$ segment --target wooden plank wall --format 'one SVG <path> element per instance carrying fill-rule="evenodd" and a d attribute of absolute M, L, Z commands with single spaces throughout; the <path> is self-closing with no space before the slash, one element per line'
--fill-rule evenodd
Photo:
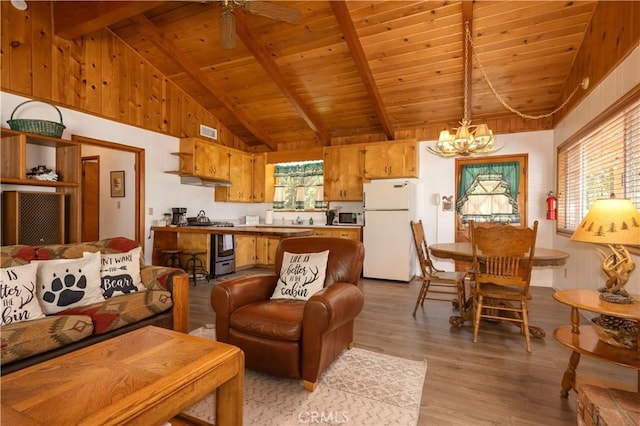
<path fill-rule="evenodd" d="M 217 128 L 220 144 L 246 151 L 263 151 L 264 147 L 250 148 L 223 125 L 215 117 L 177 87 L 107 30 L 102 30 L 77 40 L 67 41 L 53 35 L 51 2 L 30 2 L 26 13 L 15 10 L 7 0 L 0 3 L 1 23 L 0 83 L 3 90 L 36 99 L 50 100 L 54 103 L 127 124 L 178 137 L 198 136 L 200 123 Z M 613 2 L 603 1 L 599 4 L 564 90 L 569 93 L 584 76 L 590 77 L 590 88 L 586 91 L 579 91 L 572 102 L 552 119 L 524 120 L 517 116 L 486 122 L 495 132 L 505 133 L 551 129 L 561 119 L 625 57 L 619 52 L 630 52 L 640 38 L 640 2 L 621 2 L 628 11 L 622 15 L 610 12 Z M 395 139 L 416 138 L 420 140 L 437 140 L 439 131 L 448 127 L 444 124 L 414 129 L 398 129 L 394 135 Z M 386 139 L 384 133 L 333 137 L 331 145 L 381 141 Z M 278 150 L 298 150 L 318 147 L 317 143 L 301 140 L 299 143 L 279 144 Z M 619 28 L 618 34 L 606 33 L 611 28 Z"/>
<path fill-rule="evenodd" d="M 51 2 L 30 2 L 27 12 L 16 11 L 7 0 L 0 3 L 1 25 L 1 48 L 0 69 L 2 90 L 31 98 L 51 101 L 56 104 L 85 112 L 119 122 L 178 137 L 198 136 L 200 123 L 218 129 L 218 143 L 237 149 L 248 151 L 247 146 L 211 114 L 107 30 L 102 30 L 81 38 L 68 41 L 54 35 Z"/>

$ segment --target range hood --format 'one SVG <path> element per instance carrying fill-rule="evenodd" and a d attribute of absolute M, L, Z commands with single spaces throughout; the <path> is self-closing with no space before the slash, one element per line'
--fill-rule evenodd
<path fill-rule="evenodd" d="M 191 185 L 195 186 L 216 187 L 231 187 L 232 183 L 228 180 L 224 180 L 211 178 L 203 178 L 196 176 L 190 175 L 186 176 L 182 175 L 181 178 L 181 184 Z"/>

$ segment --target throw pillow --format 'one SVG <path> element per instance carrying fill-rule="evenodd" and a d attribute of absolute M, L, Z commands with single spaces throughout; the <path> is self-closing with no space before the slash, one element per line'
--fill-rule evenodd
<path fill-rule="evenodd" d="M 0 269 L 0 304 L 2 307 L 2 326 L 20 322 L 45 317 L 36 296 L 36 279 L 37 265 L 31 264 L 24 265 Z"/>
<path fill-rule="evenodd" d="M 101 285 L 104 298 L 109 298 L 115 295 L 119 295 L 142 291 L 146 289 L 142 283 L 140 272 L 140 264 L 141 246 L 124 253 L 101 254 Z"/>
<path fill-rule="evenodd" d="M 284 253 L 282 266 L 276 287 L 271 299 L 284 299 L 307 300 L 314 294 L 323 288 L 326 274 L 326 267 L 329 254 L 328 250 L 316 253 Z"/>
<path fill-rule="evenodd" d="M 72 307 L 81 306 L 103 301 L 102 290 L 100 284 L 100 252 L 85 254 L 83 258 L 75 259 L 63 259 L 39 261 L 34 261 L 37 265 L 37 295 L 43 310 L 45 314 L 53 314 Z"/>

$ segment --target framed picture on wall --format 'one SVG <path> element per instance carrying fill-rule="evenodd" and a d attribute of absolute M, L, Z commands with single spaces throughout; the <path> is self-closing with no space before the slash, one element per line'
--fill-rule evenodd
<path fill-rule="evenodd" d="M 111 197 L 125 197 L 125 188 L 124 171 L 110 171 L 110 179 Z"/>

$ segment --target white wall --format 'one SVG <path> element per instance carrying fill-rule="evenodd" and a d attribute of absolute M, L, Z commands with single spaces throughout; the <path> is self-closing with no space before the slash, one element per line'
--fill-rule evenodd
<path fill-rule="evenodd" d="M 640 83 L 640 47 L 638 47 L 593 90 L 554 130 L 554 147 L 558 146 L 590 122 L 634 87 Z M 566 277 L 563 270 L 554 273 L 553 282 L 555 287 L 559 289 L 579 288 L 596 289 L 603 286 L 607 276 L 599 269 L 603 259 L 593 244 L 573 242 L 567 236 L 553 235 L 553 247 L 570 253 L 566 268 Z M 636 270 L 631 275 L 625 289 L 631 293 L 640 294 L 640 271 Z M 640 267 L 640 256 L 633 255 L 633 261 Z M 557 153 L 554 148 L 553 154 Z"/>
<path fill-rule="evenodd" d="M 548 192 L 554 188 L 553 161 L 553 131 L 538 131 L 512 134 L 502 134 L 497 136 L 498 143 L 505 146 L 494 154 L 503 155 L 528 153 L 528 198 L 527 202 L 528 218 L 528 225 L 532 225 L 535 220 L 539 222 L 537 246 L 552 248 L 555 222 L 546 220 L 545 200 Z M 427 151 L 427 146 L 432 146 L 436 141 L 429 141 L 420 143 L 421 165 L 421 180 L 425 193 L 425 214 L 422 218 L 428 244 L 455 242 L 455 211 L 442 211 L 442 204 L 436 206 L 432 204 L 433 193 L 443 196 L 455 196 L 455 158 L 442 158 Z M 560 267 L 546 267 L 544 268 L 535 268 L 532 275 L 532 285 L 552 286 L 553 270 Z M 453 261 L 437 260 L 436 264 L 443 268 L 452 270 Z"/>
<path fill-rule="evenodd" d="M 134 153 L 93 146 L 82 146 L 82 156 L 99 156 L 100 177 L 99 224 L 99 238 L 102 239 L 119 236 L 135 239 L 135 223 L 132 219 L 135 215 L 135 204 L 136 200 L 135 185 L 135 157 Z M 125 181 L 125 197 L 111 197 L 110 176 L 112 171 L 124 171 Z"/>

